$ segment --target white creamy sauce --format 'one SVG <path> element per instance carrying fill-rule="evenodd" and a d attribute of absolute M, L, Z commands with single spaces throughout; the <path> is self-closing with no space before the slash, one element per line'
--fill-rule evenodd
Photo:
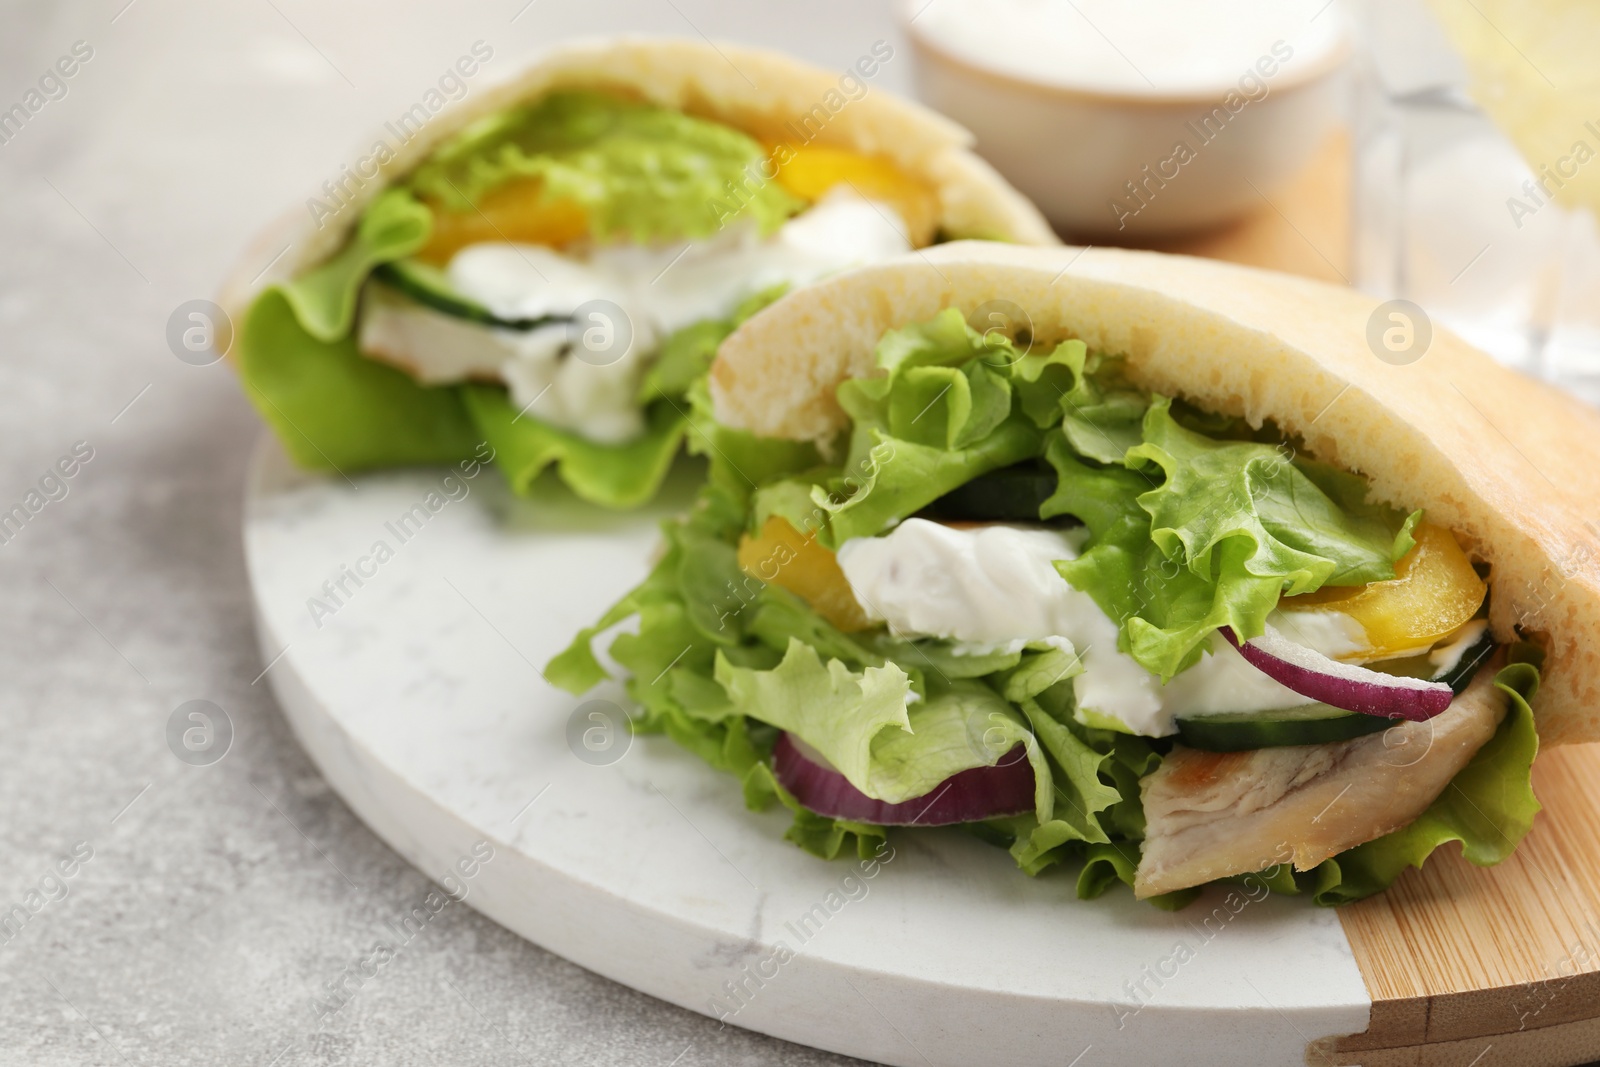
<path fill-rule="evenodd" d="M 1357 655 L 1371 648 L 1371 643 L 1362 624 L 1350 615 L 1334 610 L 1297 609 L 1290 611 L 1276 611 L 1271 618 L 1270 624 L 1281 633 L 1298 644 L 1314 649 L 1331 658 L 1351 662 L 1366 662 L 1369 658 Z M 1392 656 L 1370 658 L 1397 658 Z"/>
<path fill-rule="evenodd" d="M 920 11 L 914 29 L 942 51 L 979 67 L 1049 85 L 1144 95 L 1234 90 L 1247 70 L 1257 77 L 1244 90 L 1256 93 L 1259 81 L 1271 85 L 1278 72 L 1310 67 L 1340 45 L 1345 33 L 1338 5 L 1324 11 L 1327 0 L 1027 0 L 936 0 Z"/>
<path fill-rule="evenodd" d="M 362 297 L 359 344 L 363 353 L 404 367 L 420 382 L 431 385 L 468 380 L 500 380 L 500 368 L 506 359 L 505 341 L 500 332 L 487 329 L 463 319 L 438 313 L 384 286 L 369 286 Z"/>
<path fill-rule="evenodd" d="M 1486 620 L 1478 619 L 1468 623 L 1459 630 L 1452 641 L 1446 644 L 1442 644 L 1428 654 L 1430 663 L 1435 669 L 1436 675 L 1452 670 L 1459 664 L 1462 658 L 1482 637 L 1489 625 Z"/>
<path fill-rule="evenodd" d="M 1074 558 L 1087 532 L 1081 528 L 1063 531 L 1002 525 L 956 528 L 913 517 L 882 537 L 849 539 L 838 550 L 837 559 L 855 595 L 871 617 L 885 621 L 896 634 L 934 636 L 990 647 L 1069 634 L 1089 597 L 1067 586 L 1051 564 L 1053 560 Z"/>
<path fill-rule="evenodd" d="M 1081 658 L 1085 670 L 1072 680 L 1078 708 L 1119 721 L 1135 733 L 1158 737 L 1175 732 L 1174 718 L 1191 714 L 1277 710 L 1306 704 L 1308 699 L 1276 682 L 1243 659 L 1225 640 L 1213 635 L 1209 654 L 1165 684 L 1117 647 L 1118 626 L 1088 595 L 1069 586 L 1051 564 L 1076 557 L 1087 535 L 1083 529 L 1062 530 L 994 524 L 959 529 L 913 517 L 882 537 L 850 539 L 838 548 L 838 561 L 851 587 L 869 617 L 883 621 L 898 635 L 937 637 L 968 644 L 974 651 L 1010 647 L 1032 640 L 1065 640 Z M 1279 611 L 1270 621 L 1323 654 L 1336 657 L 1364 646 L 1365 636 L 1353 619 L 1336 612 L 1309 612 L 1286 622 Z"/>
<path fill-rule="evenodd" d="M 727 316 L 748 296 L 782 283 L 799 287 L 841 270 L 880 261 L 911 250 L 902 219 L 892 207 L 863 199 L 846 188 L 831 193 L 763 239 L 751 224 L 732 225 L 711 238 L 660 246 L 610 245 L 571 255 L 540 246 L 495 242 L 470 245 L 456 254 L 446 270 L 453 289 L 506 319 L 569 314 L 591 300 L 608 300 L 624 309 L 633 337 L 623 352 L 589 359 L 573 356 L 572 333 L 600 323 L 557 324 L 525 332 L 477 326 L 407 302 L 368 300 L 361 325 L 361 350 L 408 368 L 421 381 L 438 383 L 472 378 L 504 381 L 518 410 L 597 441 L 622 442 L 643 431 L 644 417 L 636 402 L 637 390 L 664 336 L 698 321 Z"/>

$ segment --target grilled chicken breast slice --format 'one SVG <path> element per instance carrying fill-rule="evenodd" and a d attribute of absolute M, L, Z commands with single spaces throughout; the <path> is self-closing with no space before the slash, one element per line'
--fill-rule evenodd
<path fill-rule="evenodd" d="M 1303 871 L 1345 850 L 1403 827 L 1416 819 L 1491 737 L 1505 712 L 1505 696 L 1492 686 L 1497 665 L 1486 665 L 1449 709 L 1427 722 L 1405 722 L 1390 729 L 1343 742 L 1215 754 L 1179 745 L 1141 785 L 1147 829 L 1135 882 L 1136 896 L 1144 898 L 1291 861 Z"/>

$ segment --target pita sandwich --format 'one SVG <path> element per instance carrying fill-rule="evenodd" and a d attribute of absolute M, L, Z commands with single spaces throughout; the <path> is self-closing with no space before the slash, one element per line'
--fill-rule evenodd
<path fill-rule="evenodd" d="M 971 152 L 966 131 L 876 86 L 895 49 L 879 41 L 844 71 L 825 71 L 770 51 L 682 40 L 619 39 L 568 45 L 494 85 L 495 50 L 479 41 L 440 80 L 457 102 L 434 90 L 389 122 L 305 202 L 257 242 L 221 295 L 236 335 L 231 354 L 252 400 L 301 466 L 344 472 L 399 465 L 460 464 L 466 473 L 491 457 L 520 492 L 552 465 L 572 490 L 596 504 L 627 508 L 650 498 L 679 450 L 716 345 L 739 321 L 778 295 L 838 272 L 960 237 L 1055 244 L 1039 213 Z"/>
<path fill-rule="evenodd" d="M 612 644 L 643 719 L 741 778 L 752 805 L 779 800 L 797 813 L 791 839 L 822 855 L 873 850 L 893 826 L 960 825 L 1006 848 L 1029 874 L 1070 860 L 1085 898 L 1124 881 L 1141 897 L 1177 907 L 1214 879 L 1234 878 L 1336 905 L 1376 893 L 1450 841 L 1481 866 L 1508 856 L 1538 811 L 1529 773 L 1539 744 L 1600 740 L 1594 678 L 1600 649 L 1600 544 L 1585 515 L 1600 494 L 1600 415 L 1557 390 L 1508 370 L 1409 309 L 1320 283 L 1221 263 L 1150 253 L 959 242 L 838 276 L 773 303 L 727 338 L 709 375 L 718 453 L 698 506 L 668 532 L 668 550 L 647 580 L 551 663 L 552 680 L 580 691 L 604 675 L 589 646 L 601 629 L 637 613 L 640 630 Z"/>

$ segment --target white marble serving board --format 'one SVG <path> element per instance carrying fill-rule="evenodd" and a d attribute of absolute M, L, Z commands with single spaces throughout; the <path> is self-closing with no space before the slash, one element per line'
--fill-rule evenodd
<path fill-rule="evenodd" d="M 567 745 L 568 720 L 581 701 L 545 683 L 539 669 L 606 606 L 645 575 L 661 515 L 689 499 L 684 479 L 652 510 L 618 518 L 561 498 L 537 503 L 513 499 L 493 471 L 445 483 L 446 469 L 329 479 L 296 473 L 270 438 L 259 447 L 246 497 L 244 536 L 266 676 L 303 745 L 347 803 L 398 852 L 497 923 L 585 967 L 675 1004 L 792 1041 L 905 1067 L 1000 1065 L 1301 1064 L 1309 1041 L 1366 1029 L 1370 1001 L 1335 913 L 1295 899 L 1252 901 L 1232 915 L 1219 892 L 1175 916 L 1136 902 L 1120 888 L 1091 903 L 1075 900 L 1072 870 L 1026 878 L 1004 852 L 953 829 L 895 833 L 892 857 L 866 877 L 853 861 L 821 862 L 782 840 L 786 814 L 745 811 L 737 783 L 661 737 L 642 736 L 612 765 L 586 764 Z M 322 587 L 358 565 L 368 576 L 329 597 Z M 427 516 L 404 541 L 396 522 L 419 503 Z M 393 553 L 380 564 L 372 554 L 381 540 Z M 624 704 L 619 687 L 597 694 Z"/>

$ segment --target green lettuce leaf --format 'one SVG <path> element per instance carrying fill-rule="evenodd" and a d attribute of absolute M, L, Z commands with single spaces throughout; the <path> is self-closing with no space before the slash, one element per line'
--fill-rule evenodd
<path fill-rule="evenodd" d="M 909 707 L 907 729 L 881 732 L 873 742 L 866 794 L 895 803 L 933 795 L 941 782 L 967 769 L 994 766 L 1021 744 L 1035 774 L 1035 809 L 1041 819 L 1049 819 L 1053 810 L 1052 774 L 1039 744 L 1024 718 L 991 688 L 974 679 L 931 683 L 928 698 Z"/>
<path fill-rule="evenodd" d="M 766 585 L 761 591 L 750 613 L 745 632 L 747 637 L 759 642 L 780 656 L 787 654 L 791 642 L 796 638 L 830 661 L 838 661 L 853 669 L 885 666 L 892 658 L 880 653 L 875 642 L 858 640 L 857 635 L 844 633 L 829 623 L 799 597 L 779 587 Z M 907 676 L 912 692 L 919 697 L 926 695 L 926 685 L 919 665 L 907 666 L 894 659 Z"/>
<path fill-rule="evenodd" d="M 407 256 L 425 243 L 431 228 L 431 214 L 407 192 L 394 189 L 382 193 L 368 208 L 346 247 L 330 260 L 289 283 L 266 288 L 252 303 L 235 342 L 239 373 L 246 392 L 298 465 L 310 469 L 350 473 L 379 467 L 448 464 L 472 455 L 483 440 L 455 388 L 424 386 L 397 369 L 361 356 L 351 332 L 359 289 L 374 266 Z"/>
<path fill-rule="evenodd" d="M 818 539 L 833 549 L 854 537 L 871 536 L 907 517 L 980 474 L 1019 462 L 1037 452 L 1039 432 L 1025 421 L 1013 418 L 972 447 L 955 451 L 909 443 L 873 430 L 873 442 L 863 459 L 852 468 L 864 473 L 862 477 L 850 475 L 810 489 L 811 505 L 824 511 L 827 524 Z"/>
<path fill-rule="evenodd" d="M 736 668 L 719 656 L 713 677 L 743 713 L 794 734 L 809 744 L 863 793 L 876 787 L 872 743 L 888 727 L 910 730 L 906 706 L 910 692 L 908 676 L 896 666 L 887 665 L 854 672 L 836 658 L 824 664 L 813 647 L 793 638 L 781 664 L 768 671 Z M 895 801 L 908 798 L 877 795 L 876 799 Z"/>
<path fill-rule="evenodd" d="M 795 735 L 812 747 L 865 795 L 893 804 L 929 795 L 941 782 L 964 770 L 994 765 L 1016 746 L 1022 744 L 1035 772 L 1037 812 L 1047 820 L 1053 811 L 1052 773 L 1025 719 L 993 689 L 977 681 L 940 679 L 929 685 L 927 698 L 907 705 L 913 691 L 908 673 L 893 661 L 855 671 L 839 658 L 823 659 L 812 645 L 791 636 L 782 662 L 767 670 L 734 667 L 720 652 L 713 675 L 735 708 L 747 716 Z"/>
<path fill-rule="evenodd" d="M 1121 378 L 1121 361 L 1088 350 L 1080 340 L 1022 349 L 999 333 L 979 333 L 967 325 L 959 309 L 948 308 L 930 321 L 887 332 L 874 350 L 878 376 L 845 381 L 838 389 L 838 400 L 852 421 L 847 457 L 835 473 L 761 487 L 760 519 L 776 513 L 802 529 L 817 529 L 820 542 L 833 548 L 853 537 L 875 535 L 979 475 L 1041 455 L 1049 442 L 1060 440 L 1093 458 L 1120 461 L 1128 448 L 1141 442 L 1140 426 L 1151 399 Z"/>
<path fill-rule="evenodd" d="M 1021 659 L 1017 667 L 997 675 L 996 684 L 1006 699 L 1024 710 L 1030 726 L 1044 747 L 1056 772 L 1052 790 L 1065 806 L 1061 817 L 1073 825 L 1075 835 L 1087 841 L 1102 840 L 1106 837 L 1094 816 L 1119 799 L 1119 794 L 1100 779 L 1099 772 L 1104 757 L 1088 741 L 1087 736 L 1066 721 L 1073 707 L 1070 679 L 1083 672 L 1081 658 L 1069 648 L 1049 647 L 1031 651 Z"/>
<path fill-rule="evenodd" d="M 687 398 L 690 430 L 687 443 L 688 453 L 705 457 L 709 464 L 708 482 L 739 509 L 739 520 L 744 527 L 752 530 L 746 510 L 752 497 L 760 491 L 758 487 L 769 484 L 791 484 L 781 480 L 816 467 L 820 461 L 818 449 L 812 442 L 760 437 L 752 433 L 723 426 L 714 419 L 707 378 L 702 377 L 690 387 Z M 809 529 L 817 524 L 806 526 L 796 525 L 796 529 Z"/>
<path fill-rule="evenodd" d="M 1079 655 L 1064 647 L 1036 647 L 1023 656 L 1016 667 L 998 674 L 993 682 L 1006 699 L 1021 708 L 1047 755 L 1052 772 L 1052 790 L 1056 803 L 1050 815 L 1039 815 L 1032 824 L 1017 824 L 1010 848 L 1013 856 L 1024 871 L 1034 875 L 1067 857 L 1078 844 L 1110 841 L 1103 814 L 1121 801 L 1122 796 L 1105 772 L 1113 745 L 1105 731 L 1089 731 L 1074 721 L 1071 679 L 1084 670 Z"/>
<path fill-rule="evenodd" d="M 432 214 L 406 190 L 394 188 L 383 191 L 367 208 L 345 247 L 330 259 L 293 280 L 276 287 L 283 294 L 305 332 L 318 341 L 331 344 L 351 332 L 360 288 L 375 266 L 409 256 L 425 245 L 432 229 Z"/>
<path fill-rule="evenodd" d="M 1104 463 L 1122 463 L 1127 450 L 1141 443 L 1143 418 L 1150 404 L 1150 396 L 1127 383 L 1121 373 L 1122 361 L 1098 352 L 1090 352 L 1081 341 L 1067 341 L 1041 360 L 1022 359 L 1015 368 L 1019 378 L 1041 385 L 1024 396 L 1024 405 L 1043 429 L 1060 421 L 1064 438 L 1079 455 Z"/>
<path fill-rule="evenodd" d="M 1365 484 L 1350 474 L 1335 477 L 1321 464 L 1309 476 L 1283 448 L 1257 442 L 1217 440 L 1182 426 L 1173 416 L 1170 398 L 1153 397 L 1141 423 L 1142 442 L 1124 452 L 1125 468 L 1088 466 L 1071 444 L 1057 437 L 1046 452 L 1059 477 L 1057 493 L 1041 509 L 1044 516 L 1072 514 L 1088 524 L 1092 535 L 1079 559 L 1057 563 L 1058 572 L 1121 624 L 1119 647 L 1165 680 L 1197 661 L 1212 633 L 1225 625 L 1246 639 L 1260 635 L 1279 598 L 1331 585 L 1363 584 L 1394 577 L 1394 562 L 1414 543 L 1410 533 L 1422 513 L 1405 516 L 1365 501 Z"/>
<path fill-rule="evenodd" d="M 1089 900 L 1099 897 L 1118 882 L 1129 886 L 1133 886 L 1138 860 L 1137 850 L 1117 841 L 1087 846 L 1084 852 L 1084 860 L 1076 886 L 1079 899 Z M 1163 911 L 1179 911 L 1195 901 L 1203 892 L 1202 887 L 1192 887 L 1146 898 L 1146 902 Z"/>
<path fill-rule="evenodd" d="M 647 413 L 647 428 L 641 436 L 619 444 L 600 443 L 518 412 L 505 388 L 486 385 L 461 386 L 461 395 L 481 437 L 495 450 L 496 462 L 514 491 L 527 495 L 539 473 L 555 464 L 563 482 L 581 498 L 609 508 L 624 509 L 637 506 L 652 498 L 669 470 L 686 432 L 687 420 L 679 407 L 665 401 L 653 404 Z"/>
<path fill-rule="evenodd" d="M 1026 652 L 1022 649 L 1011 651 L 999 650 L 986 652 L 958 651 L 956 643 L 935 639 L 910 640 L 892 636 L 882 630 L 870 634 L 871 645 L 879 654 L 900 664 L 911 673 L 921 672 L 930 673 L 943 680 L 979 678 L 1003 672 L 1018 665 Z"/>
<path fill-rule="evenodd" d="M 663 523 L 667 549 L 646 580 L 619 601 L 544 668 L 549 682 L 576 694 L 585 693 L 608 676 L 592 649 L 598 636 L 637 614 L 638 632 L 618 634 L 609 653 L 630 674 L 626 690 L 642 709 L 633 726 L 638 733 L 661 732 L 717 768 L 739 776 L 747 806 L 758 811 L 777 800 L 794 812 L 794 821 L 785 837 L 815 855 L 830 859 L 852 850 L 864 859 L 872 856 L 885 835 L 884 829 L 820 816 L 803 808 L 775 782 L 767 762 L 777 730 L 739 713 L 712 675 L 719 657 L 749 669 L 772 669 L 780 663 L 779 655 L 746 634 L 762 613 L 791 612 L 798 628 L 821 633 L 830 628 L 794 598 L 772 588 L 757 591 L 753 604 L 728 594 L 728 581 L 741 578 L 728 556 L 741 521 L 731 497 L 710 484 L 688 517 Z M 867 661 L 882 662 L 874 653 L 834 633 L 838 647 Z M 713 610 L 689 612 L 688 601 L 717 605 Z"/>
<path fill-rule="evenodd" d="M 1333 500 L 1281 452 L 1264 444 L 1214 440 L 1181 426 L 1172 416 L 1170 398 L 1157 397 L 1144 417 L 1143 443 L 1130 450 L 1124 461 L 1131 469 L 1158 468 L 1163 476 L 1160 485 L 1139 497 L 1140 506 L 1152 516 L 1152 539 L 1167 558 L 1180 560 L 1195 575 L 1208 578 L 1214 571 L 1213 553 L 1229 538 L 1247 541 L 1251 552 L 1241 560 L 1249 575 L 1282 577 L 1287 596 L 1309 592 L 1326 585 L 1359 585 L 1394 578 L 1394 561 L 1414 544 L 1409 532 L 1421 513 L 1402 521 L 1386 511 L 1353 512 Z"/>
<path fill-rule="evenodd" d="M 450 464 L 471 456 L 483 440 L 456 388 L 422 386 L 399 370 L 361 356 L 351 335 L 323 342 L 306 331 L 283 292 L 273 289 L 262 293 L 252 305 L 235 341 L 239 375 L 247 394 L 298 465 L 308 469 L 349 473 L 383 467 Z"/>
<path fill-rule="evenodd" d="M 877 347 L 875 359 L 884 376 L 849 380 L 839 387 L 838 400 L 853 421 L 846 461 L 831 477 L 804 482 L 805 494 L 773 486 L 768 498 L 769 514 L 780 514 L 801 529 L 818 528 L 812 513 L 820 512 L 819 541 L 832 548 L 853 537 L 874 535 L 977 476 L 1036 455 L 1042 450 L 1043 429 L 1021 409 L 1015 384 L 1018 366 L 1027 360 L 1008 339 L 971 330 L 958 310 L 951 307 L 927 323 L 887 332 Z"/>
<path fill-rule="evenodd" d="M 514 179 L 538 179 L 547 199 L 576 201 L 588 212 L 594 236 L 603 240 L 624 237 L 640 243 L 713 235 L 733 217 L 751 218 L 765 234 L 805 205 L 775 182 L 761 178 L 766 154 L 760 142 L 728 126 L 673 110 L 600 92 L 566 91 L 551 93 L 532 105 L 499 113 L 468 127 L 434 153 L 409 179 L 414 191 L 452 211 L 472 211 L 485 195 Z"/>

